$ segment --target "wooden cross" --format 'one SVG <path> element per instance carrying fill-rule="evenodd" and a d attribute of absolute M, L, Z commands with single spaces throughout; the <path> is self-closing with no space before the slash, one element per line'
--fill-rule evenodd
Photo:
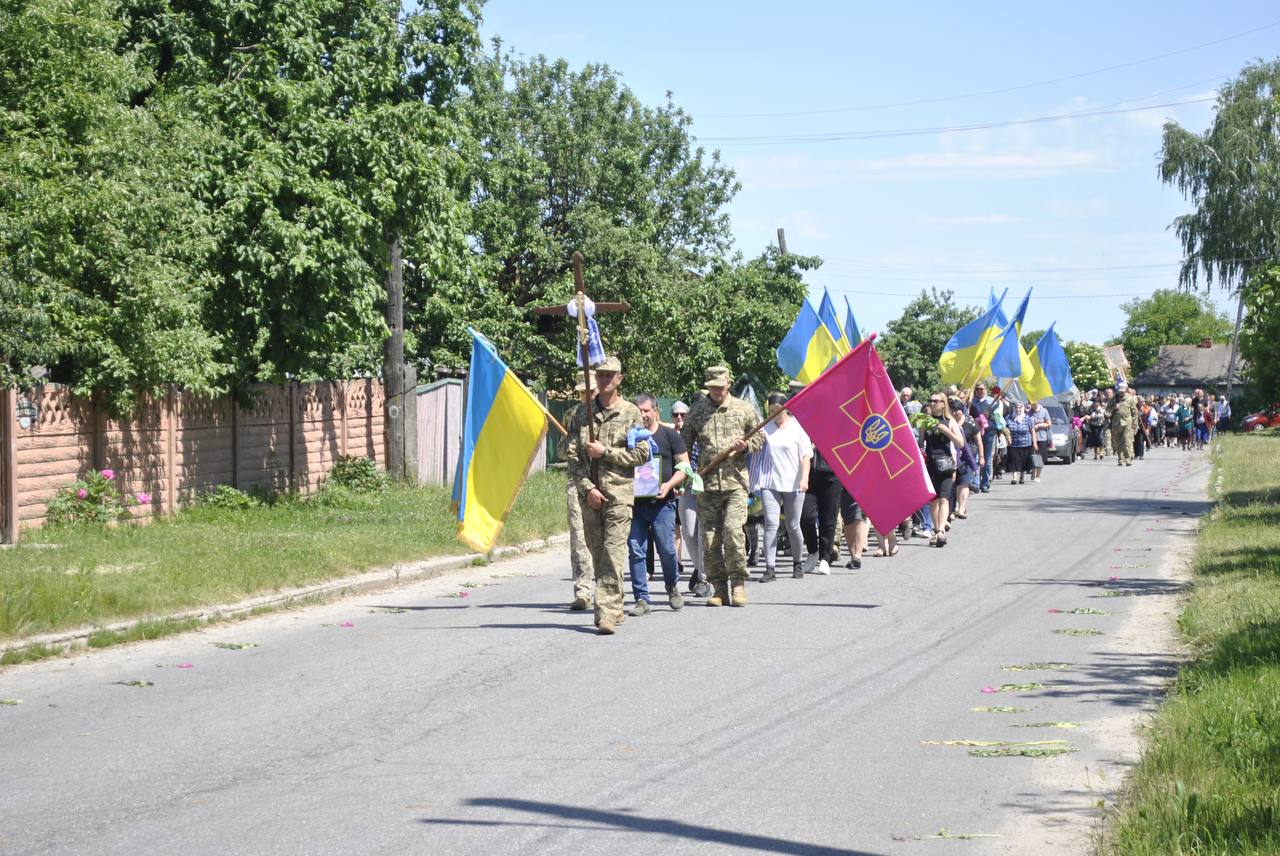
<path fill-rule="evenodd" d="M 584 406 L 590 401 L 592 386 L 591 368 L 589 354 L 589 331 L 585 309 L 586 297 L 582 268 L 583 258 L 580 252 L 575 251 L 572 257 L 573 269 L 576 291 L 574 299 L 576 310 L 578 349 L 582 365 L 585 388 L 583 399 Z M 620 313 L 629 311 L 630 307 L 627 302 L 596 302 L 595 307 L 596 313 Z M 565 305 L 537 307 L 531 309 L 534 315 L 566 316 L 570 313 Z M 595 442 L 594 419 L 588 417 L 589 437 L 591 442 Z M 593 460 L 592 465 L 593 480 L 599 485 L 598 461 Z"/>

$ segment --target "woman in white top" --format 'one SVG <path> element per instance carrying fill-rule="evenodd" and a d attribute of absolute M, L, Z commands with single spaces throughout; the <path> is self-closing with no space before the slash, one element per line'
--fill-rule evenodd
<path fill-rule="evenodd" d="M 813 452 L 812 442 L 802 427 L 784 408 L 786 396 L 776 392 L 767 399 L 770 408 L 779 408 L 776 417 L 763 429 L 765 444 L 757 461 L 759 468 L 759 487 L 765 514 L 765 571 L 759 582 L 769 582 L 776 579 L 776 555 L 778 531 L 781 517 L 785 516 L 794 570 L 800 567 L 803 542 L 800 527 L 800 520 Z"/>

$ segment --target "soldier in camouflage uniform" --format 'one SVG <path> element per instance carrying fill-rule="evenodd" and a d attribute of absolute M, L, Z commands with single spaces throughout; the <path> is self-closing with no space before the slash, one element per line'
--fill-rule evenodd
<path fill-rule="evenodd" d="M 594 573 L 590 554 L 583 536 L 583 519 L 577 483 L 572 468 L 566 467 L 567 477 L 567 514 L 569 534 L 569 544 L 574 597 L 569 609 L 575 611 L 585 611 L 592 602 L 594 590 Z M 571 437 L 576 429 L 576 421 L 586 412 L 581 401 L 586 391 L 586 381 L 579 376 L 576 387 L 580 402 L 565 412 L 564 423 Z M 568 436 L 561 447 L 561 456 L 567 461 Z M 592 398 L 595 391 L 593 381 L 592 388 Z"/>
<path fill-rule="evenodd" d="M 720 465 L 704 476 L 704 491 L 697 495 L 698 514 L 703 537 L 705 573 L 715 592 L 707 601 L 707 606 L 720 606 L 730 602 L 733 606 L 745 606 L 747 602 L 745 587 L 746 565 L 744 528 L 747 518 L 748 472 L 746 454 L 761 451 L 765 437 L 758 432 L 749 439 L 743 437 L 756 426 L 756 414 L 749 405 L 729 394 L 730 374 L 726 367 L 714 366 L 706 371 L 707 398 L 697 402 L 689 412 L 681 433 L 687 447 L 692 448 L 695 442 L 700 444 L 699 466 L 704 467 L 726 449 L 733 453 Z"/>
<path fill-rule="evenodd" d="M 623 620 L 623 580 L 629 573 L 628 540 L 633 510 L 633 484 L 635 467 L 649 459 L 649 445 L 643 441 L 628 449 L 628 431 L 643 426 L 639 409 L 618 394 L 622 376 L 620 360 L 610 356 L 596 367 L 597 394 L 589 409 L 595 425 L 595 441 L 591 442 L 586 414 L 579 415 L 571 432 L 566 455 L 578 492 L 585 542 L 590 551 L 595 581 L 595 621 L 600 635 L 612 635 Z M 599 483 L 593 482 L 593 469 L 598 468 Z"/>
<path fill-rule="evenodd" d="M 1128 394 L 1127 385 L 1123 382 L 1116 384 L 1116 397 L 1108 403 L 1107 412 L 1110 419 L 1112 446 L 1117 456 L 1117 466 L 1132 466 L 1134 433 L 1139 416 L 1134 397 Z"/>

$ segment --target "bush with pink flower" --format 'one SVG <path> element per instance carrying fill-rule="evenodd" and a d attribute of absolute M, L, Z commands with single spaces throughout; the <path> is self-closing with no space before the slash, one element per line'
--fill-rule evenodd
<path fill-rule="evenodd" d="M 131 501 L 118 489 L 115 470 L 108 468 L 98 471 L 92 471 L 83 479 L 70 486 L 62 488 L 49 504 L 46 512 L 48 523 L 54 525 L 84 524 L 93 525 L 104 525 L 110 522 L 130 518 L 130 508 L 132 504 L 145 505 L 150 503 L 151 497 L 146 493 L 135 494 Z"/>

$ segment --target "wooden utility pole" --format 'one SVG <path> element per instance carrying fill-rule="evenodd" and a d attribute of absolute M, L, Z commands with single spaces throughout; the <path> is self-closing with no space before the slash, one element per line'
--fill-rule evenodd
<path fill-rule="evenodd" d="M 404 361 L 403 330 L 403 266 L 400 243 L 397 236 L 390 236 L 388 241 L 389 263 L 385 280 L 386 301 L 385 322 L 390 333 L 384 343 L 383 379 L 384 387 L 384 419 L 387 453 L 386 464 L 389 475 L 396 481 L 412 480 L 417 472 L 410 473 L 406 465 L 408 456 L 416 459 L 416 455 L 406 456 L 406 408 L 417 404 L 405 395 L 406 380 Z"/>
<path fill-rule="evenodd" d="M 1245 289 L 1248 283 L 1248 268 L 1245 273 L 1238 296 L 1237 316 L 1232 337 L 1226 383 L 1226 399 L 1230 401 L 1233 385 L 1238 353 L 1238 342 L 1243 316 L 1243 305 L 1245 294 Z"/>
<path fill-rule="evenodd" d="M 575 287 L 574 303 L 577 325 L 578 353 L 582 368 L 585 387 L 584 396 L 584 405 L 591 401 L 592 384 L 591 367 L 589 352 L 589 330 L 585 308 L 587 297 L 585 291 L 583 271 L 583 258 L 580 252 L 575 251 L 572 258 Z M 619 313 L 629 311 L 629 304 L 622 302 L 598 302 L 594 304 L 596 314 L 607 313 Z M 533 314 L 566 316 L 570 313 L 566 305 L 536 307 L 532 309 Z M 595 442 L 594 417 L 589 408 L 588 415 L 589 440 Z M 598 461 L 592 461 L 592 479 L 599 485 Z"/>
<path fill-rule="evenodd" d="M 780 227 L 777 230 L 778 243 L 780 252 L 783 256 L 787 255 L 787 247 L 784 228 Z"/>

